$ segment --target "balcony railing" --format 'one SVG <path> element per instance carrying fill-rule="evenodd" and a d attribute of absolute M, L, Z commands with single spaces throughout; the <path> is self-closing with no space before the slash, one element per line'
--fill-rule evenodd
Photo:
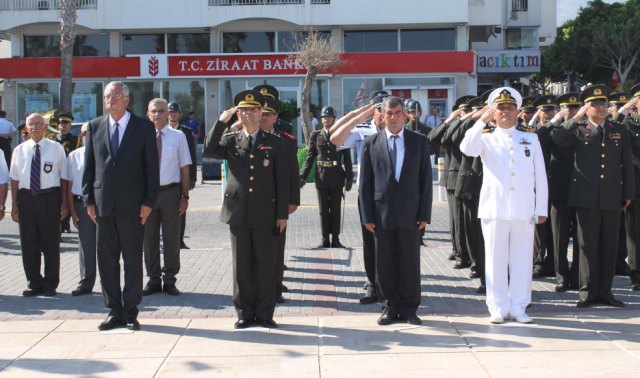
<path fill-rule="evenodd" d="M 305 0 L 209 0 L 209 6 L 222 6 L 245 5 L 261 5 L 284 4 L 304 4 Z"/>
<path fill-rule="evenodd" d="M 528 11 L 528 0 L 512 0 L 512 12 L 524 12 Z"/>
<path fill-rule="evenodd" d="M 54 10 L 59 9 L 61 0 L 0 0 L 0 10 L 48 10 L 52 9 Z M 75 0 L 78 4 L 78 9 L 97 9 L 97 0 Z"/>

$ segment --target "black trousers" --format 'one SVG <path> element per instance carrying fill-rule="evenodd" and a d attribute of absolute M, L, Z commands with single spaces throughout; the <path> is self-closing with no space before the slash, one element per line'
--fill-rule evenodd
<path fill-rule="evenodd" d="M 180 242 L 179 235 L 181 223 L 181 218 L 179 214 L 179 207 L 181 190 L 178 185 L 173 188 L 159 192 L 156 203 L 145 224 L 144 247 L 144 256 L 147 275 L 151 284 L 160 284 L 162 283 L 172 285 L 176 283 L 176 276 L 180 270 Z M 164 263 L 162 267 L 160 257 L 160 230 L 162 230 L 162 252 Z"/>
<path fill-rule="evenodd" d="M 577 227 L 575 210 L 567 205 L 567 201 L 559 200 L 555 200 L 551 202 L 550 218 L 550 222 L 552 230 L 555 269 L 557 284 L 563 283 L 571 286 L 578 285 L 579 261 L 579 243 L 577 237 Z M 568 263 L 567 252 L 570 237 L 573 237 L 572 263 L 570 268 Z"/>
<path fill-rule="evenodd" d="M 628 269 L 629 265 L 627 264 L 627 260 L 629 248 L 627 244 L 626 217 L 624 212 L 621 212 L 620 216 L 621 218 L 620 222 L 619 237 L 618 247 L 617 252 L 616 259 L 615 272 L 622 272 Z"/>
<path fill-rule="evenodd" d="M 286 228 L 276 236 L 276 249 L 277 247 L 275 266 L 276 272 L 275 276 L 276 280 L 276 291 L 278 297 L 282 294 L 282 290 L 284 273 L 284 267 L 286 240 L 286 236 L 287 228 Z"/>
<path fill-rule="evenodd" d="M 464 234 L 465 235 L 467 231 L 464 227 L 465 226 L 464 219 L 464 211 L 462 203 L 460 199 L 452 196 L 454 203 L 454 226 L 455 232 L 454 237 L 455 239 L 456 249 L 458 252 L 456 259 L 458 261 L 466 264 L 470 263 L 470 253 L 467 247 Z"/>
<path fill-rule="evenodd" d="M 233 281 L 234 285 L 233 296 L 233 302 L 239 320 L 272 320 L 276 302 L 276 255 L 277 243 L 274 231 L 275 225 L 273 227 L 253 228 L 230 226 L 230 233 L 232 249 L 233 271 Z"/>
<path fill-rule="evenodd" d="M 484 268 L 484 260 L 485 256 L 484 243 L 480 219 L 478 217 L 479 196 L 469 199 L 459 199 L 462 207 L 464 231 L 463 240 L 466 249 L 469 253 L 471 264 L 470 269 L 477 272 L 480 275 L 481 283 L 485 283 Z"/>
<path fill-rule="evenodd" d="M 342 188 L 337 189 L 317 189 L 317 193 L 321 220 L 321 227 L 323 239 L 328 238 L 330 233 L 333 238 L 338 238 L 340 231 L 341 203 L 343 196 Z"/>
<path fill-rule="evenodd" d="M 44 289 L 57 289 L 59 282 L 60 258 L 60 230 L 58 226 L 60 220 L 61 192 L 59 188 L 54 188 L 33 196 L 30 191 L 25 189 L 20 189 L 18 193 L 19 215 L 19 227 L 23 266 L 29 288 L 33 290 Z M 44 276 L 40 273 L 42 256 L 44 257 Z"/>
<path fill-rule="evenodd" d="M 142 300 L 143 277 L 143 250 L 144 228 L 138 216 L 132 217 L 123 216 L 114 211 L 108 216 L 97 216 L 97 251 L 98 269 L 100 276 L 105 304 L 110 310 L 110 315 L 126 320 L 136 318 L 138 313 L 138 306 Z M 120 257 L 122 257 L 124 265 L 124 289 L 120 284 Z"/>
<path fill-rule="evenodd" d="M 181 221 L 180 238 L 180 242 L 183 243 L 184 243 L 184 238 L 186 227 L 186 216 L 187 212 L 185 212 L 181 217 Z"/>
<path fill-rule="evenodd" d="M 534 236 L 534 250 L 533 259 L 534 257 L 533 268 L 535 272 L 537 270 L 550 274 L 555 271 L 554 260 L 553 235 L 551 222 L 545 222 L 541 224 L 536 224 Z M 550 213 L 550 205 L 548 210 Z"/>
<path fill-rule="evenodd" d="M 595 301 L 612 299 L 611 291 L 614 274 L 620 222 L 620 210 L 607 210 L 576 208 L 578 231 L 578 236 L 580 247 L 580 267 L 579 271 L 580 281 L 579 298 Z"/>
<path fill-rule="evenodd" d="M 89 291 L 93 290 L 95 283 L 97 273 L 96 264 L 96 225 L 89 217 L 82 201 L 83 200 L 75 199 L 73 205 L 78 216 L 79 259 L 80 273 L 80 281 L 78 287 Z"/>
<path fill-rule="evenodd" d="M 456 243 L 456 226 L 455 217 L 456 219 L 455 194 L 454 196 L 455 191 L 451 190 L 447 190 L 447 198 L 449 214 L 449 219 L 450 233 L 452 245 L 452 249 L 457 259 L 459 256 L 459 251 L 458 247 Z"/>
<path fill-rule="evenodd" d="M 358 198 L 358 206 L 360 217 L 362 235 L 363 245 L 363 255 L 365 271 L 367 278 L 369 283 L 376 286 L 376 262 L 375 247 L 376 249 L 374 234 L 365 228 L 363 223 L 362 216 L 360 210 L 360 202 Z"/>
<path fill-rule="evenodd" d="M 379 296 L 386 301 L 386 306 L 390 311 L 395 312 L 403 316 L 415 315 L 421 301 L 420 252 L 420 232 L 418 228 L 410 229 L 383 230 L 379 225 L 375 230 L 375 240 L 377 279 L 377 283 L 379 290 Z"/>
<path fill-rule="evenodd" d="M 632 283 L 635 284 L 640 283 L 640 205 L 640 201 L 637 197 L 627 208 L 625 211 L 626 243 L 628 254 L 628 259 L 631 272 L 630 278 Z"/>

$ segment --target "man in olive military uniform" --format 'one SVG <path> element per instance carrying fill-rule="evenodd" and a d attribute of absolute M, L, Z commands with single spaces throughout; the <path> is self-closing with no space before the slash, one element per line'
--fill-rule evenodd
<path fill-rule="evenodd" d="M 292 135 L 283 131 L 278 132 L 274 127 L 278 119 L 279 101 L 264 95 L 264 102 L 261 110 L 262 116 L 260 123 L 260 129 L 265 132 L 277 135 L 281 138 L 285 148 L 287 159 L 287 163 L 289 174 L 289 197 L 288 212 L 290 215 L 294 213 L 300 204 L 300 187 L 298 183 L 298 179 L 299 165 L 297 157 L 297 139 Z M 276 303 L 285 303 L 282 293 L 289 290 L 283 283 L 284 269 L 285 271 L 284 259 L 286 240 L 286 227 L 277 237 L 276 282 L 277 294 Z"/>
<path fill-rule="evenodd" d="M 626 245 L 630 270 L 631 290 L 640 290 L 640 186 L 640 156 L 640 117 L 637 112 L 632 113 L 628 113 L 624 119 L 623 124 L 629 134 L 631 142 L 631 147 L 634 159 L 635 195 L 631 204 L 625 211 Z M 622 107 L 622 113 L 626 113 L 630 109 L 635 108 L 640 101 L 640 83 L 631 88 L 632 99 Z"/>
<path fill-rule="evenodd" d="M 197 169 L 196 152 L 195 139 L 191 128 L 180 123 L 181 111 L 180 103 L 175 102 L 168 102 L 168 125 L 173 128 L 183 132 L 186 138 L 192 163 L 189 167 L 189 190 L 193 190 L 197 180 Z M 189 248 L 184 241 L 184 237 L 186 226 L 186 213 L 185 211 L 181 217 L 180 248 L 181 249 L 189 249 Z"/>
<path fill-rule="evenodd" d="M 535 96 L 527 96 L 522 99 L 522 105 L 520 109 L 520 113 L 518 117 L 519 119 L 519 123 L 526 125 L 530 122 L 537 110 L 534 104 L 537 97 Z"/>
<path fill-rule="evenodd" d="M 253 90 L 258 92 L 264 96 L 271 98 L 279 102 L 279 91 L 273 86 L 266 84 L 254 87 Z M 293 135 L 293 129 L 292 124 L 282 119 L 278 118 L 274 128 L 278 134 L 279 133 L 284 132 Z"/>
<path fill-rule="evenodd" d="M 58 125 L 58 129 L 61 133 L 56 137 L 56 141 L 61 144 L 65 152 L 65 155 L 68 156 L 70 152 L 81 146 L 81 138 L 70 133 L 72 122 L 74 118 L 70 113 L 61 113 L 57 115 Z M 61 220 L 61 228 L 62 232 L 69 233 L 70 232 L 70 214 Z"/>
<path fill-rule="evenodd" d="M 578 307 L 585 308 L 597 303 L 623 308 L 623 302 L 615 299 L 611 291 L 614 272 L 620 222 L 620 210 L 627 207 L 635 196 L 633 161 L 631 145 L 627 131 L 621 124 L 611 121 L 607 121 L 609 88 L 602 85 L 592 85 L 585 88 L 580 94 L 580 99 L 585 104 L 574 117 L 552 133 L 552 139 L 560 145 L 572 149 L 574 153 L 574 167 L 571 178 L 568 204 L 576 208 L 580 249 L 580 283 Z"/>
<path fill-rule="evenodd" d="M 329 130 L 335 121 L 336 113 L 332 106 L 326 106 L 321 111 L 321 121 L 324 129 L 312 132 L 306 160 L 300 174 L 300 185 L 303 186 L 311 170 L 313 163 L 317 160 L 317 167 L 315 179 L 320 212 L 322 232 L 322 241 L 318 248 L 346 248 L 339 240 L 340 229 L 341 203 L 344 196 L 343 189 L 348 191 L 352 188 L 353 174 L 350 149 L 337 150 L 336 146 L 331 143 Z"/>
<path fill-rule="evenodd" d="M 259 130 L 259 124 L 262 117 L 261 110 L 265 98 L 258 92 L 250 90 L 238 93 L 234 99 L 234 107 L 223 112 L 205 140 L 203 156 L 227 160 L 229 169 L 220 220 L 229 224 L 232 249 L 234 288 L 233 302 L 239 319 L 233 326 L 238 329 L 249 327 L 254 324 L 269 328 L 278 327 L 273 319 L 276 302 L 276 267 L 277 235 L 284 231 L 287 224 L 289 199 L 288 170 L 285 148 L 280 137 Z M 225 133 L 229 120 L 237 110 L 242 130 Z"/>
<path fill-rule="evenodd" d="M 579 244 L 577 238 L 577 229 L 575 209 L 568 205 L 569 187 L 574 163 L 573 152 L 551 141 L 551 134 L 555 129 L 562 127 L 562 123 L 574 117 L 581 106 L 578 92 L 570 92 L 556 98 L 561 109 L 550 121 L 540 125 L 537 131 L 543 150 L 548 149 L 549 155 L 547 167 L 547 178 L 549 189 L 551 232 L 553 243 L 553 254 L 556 279 L 556 292 L 562 292 L 572 289 L 578 289 Z M 568 263 L 567 252 L 569 240 L 573 236 L 572 263 L 570 269 Z"/>

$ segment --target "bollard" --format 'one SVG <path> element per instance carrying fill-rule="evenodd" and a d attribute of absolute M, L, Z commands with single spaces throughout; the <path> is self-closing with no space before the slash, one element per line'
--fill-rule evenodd
<path fill-rule="evenodd" d="M 438 165 L 437 163 L 438 171 L 438 182 L 440 182 L 443 174 L 444 174 L 444 158 L 438 158 Z M 446 187 L 440 186 L 439 185 L 438 192 L 438 201 L 442 201 L 446 200 Z"/>

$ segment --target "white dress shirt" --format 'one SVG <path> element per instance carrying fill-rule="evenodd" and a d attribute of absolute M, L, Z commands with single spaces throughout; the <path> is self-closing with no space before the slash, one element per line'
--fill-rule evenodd
<path fill-rule="evenodd" d="M 122 145 L 122 140 L 127 126 L 130 119 L 130 114 L 127 110 L 122 118 L 118 120 L 114 120 L 110 115 L 109 118 L 109 133 L 110 141 L 112 136 L 115 131 L 115 123 L 117 122 L 119 126 L 119 141 L 118 146 Z"/>
<path fill-rule="evenodd" d="M 10 181 L 9 170 L 7 166 L 7 164 L 3 154 L 0 153 L 0 184 L 5 184 L 9 182 Z"/>
<path fill-rule="evenodd" d="M 66 159 L 64 150 L 61 144 L 43 137 L 38 143 L 40 147 L 41 166 L 40 181 L 40 189 L 42 190 L 60 186 L 61 172 Z M 31 162 L 34 155 L 36 143 L 32 138 L 17 146 L 14 150 L 11 161 L 10 174 L 11 179 L 19 182 L 19 189 L 30 189 Z"/>
<path fill-rule="evenodd" d="M 517 130 L 515 126 L 508 129 L 497 127 L 493 132 L 483 133 L 483 129 L 486 124 L 479 119 L 472 128 L 468 130 L 460 146 L 460 151 L 469 156 L 481 156 L 483 165 L 483 181 L 481 189 L 479 203 L 478 218 L 485 219 L 537 222 L 537 216 L 547 216 L 548 198 L 548 188 L 546 172 L 541 148 L 536 134 Z"/>
<path fill-rule="evenodd" d="M 375 123 L 373 119 L 370 122 L 356 126 L 355 128 L 350 131 L 350 133 L 344 141 L 342 146 L 339 146 L 339 150 L 349 148 L 355 147 L 359 165 L 362 160 L 362 148 L 364 140 L 367 136 L 373 135 L 379 132 L 379 130 Z M 359 168 L 357 174 L 356 186 L 359 186 L 360 170 Z"/>
<path fill-rule="evenodd" d="M 403 164 L 405 150 L 404 143 L 404 126 L 398 134 L 395 142 L 396 146 L 396 165 L 394 168 L 396 182 L 400 182 L 400 176 Z M 385 132 L 387 139 L 387 145 L 389 153 L 391 153 L 392 143 L 393 145 L 392 136 L 393 134 L 387 129 L 385 127 Z"/>
<path fill-rule="evenodd" d="M 74 150 L 70 153 L 65 161 L 61 175 L 62 179 L 72 182 L 71 192 L 75 195 L 82 196 L 82 179 L 84 171 L 84 161 L 85 147 L 83 146 Z"/>
<path fill-rule="evenodd" d="M 165 126 L 161 131 L 162 149 L 160 163 L 160 185 L 162 186 L 181 182 L 181 178 L 180 171 L 181 167 L 187 166 L 192 163 L 186 137 L 182 131 Z"/>

